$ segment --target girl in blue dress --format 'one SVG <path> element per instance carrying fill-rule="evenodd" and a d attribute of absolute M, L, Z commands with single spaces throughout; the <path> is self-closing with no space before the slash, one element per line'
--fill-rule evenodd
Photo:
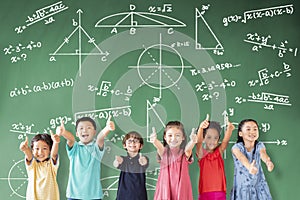
<path fill-rule="evenodd" d="M 268 171 L 272 172 L 274 166 L 270 158 L 266 152 L 266 149 L 263 143 L 258 141 L 259 133 L 258 129 L 258 125 L 256 121 L 252 119 L 244 119 L 238 126 L 238 139 L 236 144 L 232 148 L 232 152 L 234 163 L 234 175 L 233 188 L 231 192 L 231 200 L 272 200 L 272 198 L 261 164 L 261 160 L 266 164 Z"/>

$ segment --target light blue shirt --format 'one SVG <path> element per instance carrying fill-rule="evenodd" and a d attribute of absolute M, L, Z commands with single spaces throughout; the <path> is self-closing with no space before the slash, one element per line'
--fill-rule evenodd
<path fill-rule="evenodd" d="M 70 161 L 69 176 L 67 190 L 66 194 L 67 198 L 84 199 L 102 199 L 103 197 L 102 184 L 101 186 L 100 178 L 101 162 L 104 152 L 104 146 L 102 151 L 94 140 L 86 145 L 80 142 L 75 142 L 72 148 L 66 145 L 67 153 Z"/>

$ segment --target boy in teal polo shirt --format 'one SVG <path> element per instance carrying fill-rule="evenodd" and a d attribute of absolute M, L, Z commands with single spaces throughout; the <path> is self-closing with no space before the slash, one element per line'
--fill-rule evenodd
<path fill-rule="evenodd" d="M 76 122 L 76 135 L 80 140 L 78 143 L 73 135 L 73 134 L 66 130 L 63 123 L 57 129 L 58 135 L 63 136 L 67 141 L 66 149 L 70 162 L 70 168 L 69 177 L 66 195 L 68 200 L 79 199 L 102 199 L 103 195 L 102 188 L 100 180 L 101 162 L 104 152 L 104 141 L 105 137 L 109 134 L 109 132 L 114 130 L 115 128 L 114 122 L 110 121 L 110 115 L 105 128 L 99 133 L 95 140 L 96 132 L 96 124 L 94 120 L 88 117 L 79 118 Z"/>

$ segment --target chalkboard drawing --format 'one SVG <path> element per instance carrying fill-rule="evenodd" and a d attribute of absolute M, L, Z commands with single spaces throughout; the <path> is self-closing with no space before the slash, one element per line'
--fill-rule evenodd
<path fill-rule="evenodd" d="M 18 34 L 22 33 L 26 28 L 42 20 L 44 20 L 45 25 L 46 24 L 49 24 L 55 21 L 53 17 L 55 15 L 69 8 L 65 5 L 64 5 L 62 1 L 58 1 L 60 2 L 57 2 L 48 6 L 41 8 L 35 11 L 31 16 L 27 16 L 27 20 L 25 22 L 28 24 L 16 27 L 15 30 Z"/>
<path fill-rule="evenodd" d="M 81 23 L 81 14 L 84 12 L 80 9 L 77 11 L 78 15 L 78 22 L 73 19 L 73 24 L 76 28 L 71 32 L 71 34 L 66 37 L 61 45 L 56 49 L 54 53 L 51 53 L 50 61 L 56 61 L 55 56 L 78 56 L 79 68 L 79 76 L 81 76 L 81 68 L 82 56 L 88 56 L 86 55 L 93 56 L 102 56 L 101 60 L 106 62 L 106 58 L 109 54 L 107 51 L 105 52 L 100 49 L 95 42 L 95 39 L 89 36 L 89 35 L 82 26 Z M 74 51 L 75 52 L 61 52 L 64 50 L 62 49 L 65 45 L 74 46 L 70 44 L 70 40 L 75 33 L 79 34 L 78 35 L 78 40 L 77 38 L 78 45 Z M 93 52 L 84 52 L 82 42 L 82 36 L 85 36 L 87 40 L 88 39 L 87 43 L 92 44 L 92 48 L 96 48 L 97 52 L 91 53 Z"/>
<path fill-rule="evenodd" d="M 156 120 L 150 118 L 150 116 L 152 116 L 154 114 L 156 118 L 162 126 L 163 128 L 165 125 L 165 124 L 162 120 L 158 113 L 155 109 L 155 104 L 151 104 L 149 100 L 148 99 L 146 104 L 147 108 L 146 117 L 147 123 L 146 121 L 147 133 L 147 142 L 150 142 L 150 136 L 152 132 L 152 127 L 150 127 L 150 121 L 154 121 L 154 124 Z"/>
<path fill-rule="evenodd" d="M 12 192 L 10 195 L 10 197 L 14 196 L 15 195 L 21 198 L 23 198 L 25 199 L 26 192 L 28 179 L 27 174 L 25 167 L 24 161 L 23 159 L 16 162 L 14 160 L 14 163 L 12 167 L 10 169 L 7 178 L 0 178 L 0 180 L 3 180 L 8 181 L 9 186 Z"/>
<path fill-rule="evenodd" d="M 126 28 L 131 28 L 130 34 L 134 34 L 135 32 L 135 28 L 150 27 L 148 28 L 161 27 L 168 28 L 175 27 L 186 27 L 186 24 L 174 18 L 167 16 L 159 14 L 146 12 L 135 12 L 136 6 L 132 4 L 129 5 L 130 12 L 126 12 L 118 13 L 111 15 L 110 15 L 99 20 L 95 25 L 95 27 L 106 27 L 113 28 L 111 32 L 112 33 L 117 33 L 117 28 L 123 27 Z M 171 4 L 166 4 L 166 6 L 171 6 Z"/>
<path fill-rule="evenodd" d="M 159 90 L 159 99 L 163 98 L 162 97 L 162 90 L 167 89 L 175 85 L 179 89 L 180 89 L 177 83 L 182 76 L 184 68 L 189 68 L 192 66 L 184 66 L 182 57 L 178 51 L 174 48 L 168 45 L 162 44 L 162 37 L 160 33 L 159 44 L 155 44 L 150 46 L 143 51 L 140 55 L 137 62 L 137 66 L 128 66 L 131 68 L 137 68 L 138 74 L 142 81 L 142 83 L 140 86 L 146 85 L 154 89 Z"/>
<path fill-rule="evenodd" d="M 210 5 L 204 6 L 203 4 L 201 12 L 196 7 L 195 10 L 195 49 L 198 50 L 213 50 L 213 53 L 217 55 L 223 55 L 224 51 L 224 49 L 222 45 L 203 16 L 208 9 Z"/>
<path fill-rule="evenodd" d="M 104 196 L 110 197 L 109 196 L 109 191 L 117 191 L 118 189 L 118 187 L 119 175 L 115 176 L 110 176 L 102 178 L 101 177 L 101 182 L 103 190 Z M 146 179 L 146 188 L 148 192 L 149 190 L 154 191 L 156 187 L 156 185 L 157 179 L 153 178 L 147 176 Z M 110 199 L 112 198 L 107 198 Z"/>

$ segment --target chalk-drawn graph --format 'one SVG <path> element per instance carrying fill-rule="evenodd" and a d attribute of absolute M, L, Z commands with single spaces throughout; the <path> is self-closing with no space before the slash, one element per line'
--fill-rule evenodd
<path fill-rule="evenodd" d="M 167 16 L 159 14 L 146 12 L 139 12 L 135 11 L 136 7 L 135 5 L 131 4 L 130 5 L 130 11 L 128 12 L 123 12 L 110 15 L 99 20 L 95 25 L 95 27 L 99 27 L 120 28 L 120 27 L 127 28 L 138 28 L 153 27 L 151 28 L 158 27 L 186 27 L 186 24 L 174 18 Z"/>
<path fill-rule="evenodd" d="M 12 167 L 10 169 L 7 178 L 0 178 L 0 180 L 7 181 L 8 181 L 9 188 L 10 188 L 12 192 L 10 195 L 10 197 L 17 196 L 21 198 L 26 198 L 25 196 L 26 192 L 28 179 L 27 174 L 25 167 L 24 160 L 20 160 L 16 162 L 14 161 L 13 160 L 14 163 Z"/>
<path fill-rule="evenodd" d="M 219 55 L 223 55 L 224 49 L 221 43 L 207 22 L 203 16 L 208 9 L 209 5 L 205 6 L 202 6 L 202 10 L 200 12 L 196 7 L 195 10 L 195 49 L 198 50 L 212 50 L 214 54 Z M 205 40 L 202 38 L 205 37 Z"/>
<path fill-rule="evenodd" d="M 105 62 L 106 58 L 109 54 L 107 51 L 105 52 L 100 49 L 95 42 L 95 39 L 88 34 L 82 26 L 81 23 L 81 14 L 84 12 L 80 9 L 77 11 L 78 15 L 78 22 L 74 20 L 73 19 L 73 24 L 76 28 L 71 32 L 71 34 L 66 37 L 65 38 L 62 44 L 56 49 L 54 53 L 51 53 L 50 61 L 56 61 L 55 56 L 78 56 L 79 72 L 79 76 L 81 76 L 81 69 L 82 57 L 88 55 L 97 56 L 101 56 L 102 58 L 101 60 Z M 75 52 L 61 52 L 63 47 L 66 45 L 68 46 L 70 41 L 71 37 L 73 37 L 76 32 L 78 35 L 78 47 L 73 51 Z M 97 52 L 91 53 L 93 52 L 84 52 L 83 49 L 83 39 L 86 39 L 89 44 L 92 44 L 92 48 L 96 48 Z"/>
<path fill-rule="evenodd" d="M 162 43 L 162 36 L 160 33 L 159 43 L 150 46 L 144 49 L 144 50 L 140 55 L 137 62 L 137 66 L 129 66 L 129 68 L 137 68 L 138 74 L 142 81 L 142 84 L 139 86 L 146 85 L 154 89 L 159 90 L 159 98 L 163 97 L 162 96 L 162 90 L 175 86 L 180 89 L 177 83 L 182 76 L 185 68 L 189 68 L 192 66 L 185 66 L 182 57 L 178 51 L 174 48 L 168 45 Z"/>

